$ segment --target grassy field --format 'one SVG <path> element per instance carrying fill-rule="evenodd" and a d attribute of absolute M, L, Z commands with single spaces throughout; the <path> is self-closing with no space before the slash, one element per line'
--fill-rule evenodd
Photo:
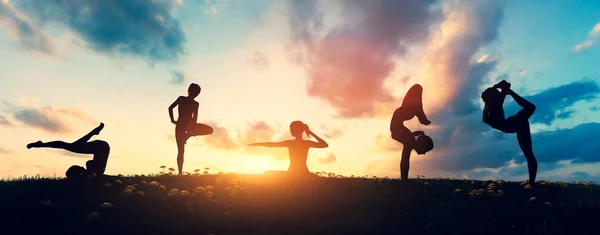
<path fill-rule="evenodd" d="M 256 175 L 217 174 L 180 176 L 165 175 L 118 177 L 102 180 L 92 179 L 82 183 L 75 183 L 62 179 L 14 179 L 0 182 L 0 191 L 2 234 L 217 234 L 462 234 L 600 234 L 600 187 L 590 182 L 563 183 L 542 181 L 540 187 L 534 190 L 524 182 L 481 181 L 439 179 L 415 179 L 405 182 L 388 179 L 345 177 L 326 175 L 312 180 L 294 181 Z"/>

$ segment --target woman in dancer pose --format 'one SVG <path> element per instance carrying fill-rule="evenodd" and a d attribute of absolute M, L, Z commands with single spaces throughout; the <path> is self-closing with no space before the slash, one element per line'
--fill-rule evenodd
<path fill-rule="evenodd" d="M 66 173 L 67 178 L 76 180 L 80 180 L 88 175 L 95 174 L 99 177 L 105 176 L 104 175 L 110 151 L 110 145 L 105 141 L 99 140 L 89 141 L 92 136 L 99 134 L 104 127 L 104 123 L 100 123 L 100 125 L 76 141 L 71 143 L 69 143 L 62 141 L 56 141 L 46 142 L 38 141 L 27 145 L 27 149 L 36 148 L 52 148 L 63 149 L 74 153 L 85 154 L 93 154 L 93 159 L 86 162 L 87 170 L 79 166 L 73 166 L 68 169 Z"/>
<path fill-rule="evenodd" d="M 178 171 L 180 175 L 182 174 L 184 158 L 185 145 L 189 137 L 196 136 L 209 135 L 213 133 L 214 129 L 206 124 L 197 123 L 197 117 L 199 104 L 194 99 L 201 93 L 201 87 L 193 82 L 188 89 L 188 96 L 180 96 L 169 106 L 168 111 L 172 123 L 176 125 L 175 131 L 175 135 L 178 151 L 177 157 Z M 174 120 L 173 109 L 178 105 L 178 119 Z"/>
<path fill-rule="evenodd" d="M 536 106 L 532 103 L 523 98 L 511 90 L 511 84 L 504 80 L 502 81 L 490 88 L 488 88 L 482 93 L 481 97 L 485 104 L 483 112 L 483 122 L 489 125 L 493 128 L 506 133 L 516 133 L 517 139 L 520 147 L 526 159 L 528 167 L 530 185 L 534 187 L 538 165 L 532 149 L 532 141 L 531 137 L 529 119 L 536 110 Z M 512 116 L 505 118 L 503 106 L 504 100 L 507 95 L 512 96 L 515 101 L 522 109 Z"/>
<path fill-rule="evenodd" d="M 309 176 L 311 174 L 307 167 L 306 163 L 309 149 L 312 148 L 325 148 L 329 146 L 325 141 L 313 133 L 306 124 L 300 121 L 295 121 L 290 124 L 290 129 L 291 135 L 296 139 L 277 142 L 269 142 L 248 144 L 248 146 L 278 147 L 287 147 L 289 152 L 290 160 L 290 165 L 287 171 L 289 173 L 296 176 Z M 303 133 L 306 133 L 308 137 L 313 136 L 318 142 L 303 139 Z"/>
<path fill-rule="evenodd" d="M 390 126 L 391 138 L 403 144 L 402 158 L 400 163 L 401 173 L 401 180 L 405 180 L 408 179 L 408 175 L 410 163 L 410 154 L 413 149 L 419 154 L 421 155 L 433 149 L 433 140 L 422 131 L 418 131 L 412 132 L 404 125 L 404 121 L 410 120 L 416 116 L 422 125 L 428 125 L 431 123 L 427 118 L 423 110 L 422 97 L 423 89 L 421 85 L 415 83 L 407 92 L 400 107 L 396 109 L 391 120 Z"/>

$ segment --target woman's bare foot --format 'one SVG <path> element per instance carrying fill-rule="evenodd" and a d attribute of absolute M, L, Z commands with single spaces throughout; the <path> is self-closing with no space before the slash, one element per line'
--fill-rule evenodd
<path fill-rule="evenodd" d="M 40 141 L 38 141 L 33 143 L 27 144 L 27 148 L 30 149 L 36 147 L 42 147 L 40 146 L 44 143 Z"/>
<path fill-rule="evenodd" d="M 99 123 L 101 124 L 93 130 L 92 133 L 95 135 L 99 135 L 100 131 L 104 128 L 104 124 L 103 123 Z"/>

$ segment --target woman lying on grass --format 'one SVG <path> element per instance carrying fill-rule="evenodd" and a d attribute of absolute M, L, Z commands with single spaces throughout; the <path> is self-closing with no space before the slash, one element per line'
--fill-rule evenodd
<path fill-rule="evenodd" d="M 78 181 L 83 179 L 89 175 L 94 174 L 99 177 L 104 176 L 105 171 L 110 151 L 110 145 L 105 141 L 99 140 L 89 141 L 92 136 L 98 135 L 105 125 L 102 122 L 100 125 L 76 141 L 71 143 L 69 143 L 62 141 L 56 141 L 46 142 L 38 141 L 27 145 L 27 149 L 36 148 L 52 148 L 63 149 L 74 153 L 85 154 L 93 154 L 93 159 L 86 162 L 87 171 L 84 167 L 74 165 L 69 168 L 66 173 L 67 178 Z"/>
<path fill-rule="evenodd" d="M 278 147 L 287 147 L 289 151 L 290 161 L 290 165 L 287 171 L 290 174 L 297 176 L 307 176 L 312 175 L 308 169 L 306 164 L 309 148 L 325 148 L 329 146 L 326 142 L 311 131 L 308 126 L 300 121 L 293 121 L 290 126 L 291 135 L 296 139 L 277 142 L 269 142 L 248 144 L 248 146 Z M 306 133 L 308 137 L 313 136 L 318 142 L 303 139 L 303 133 Z"/>

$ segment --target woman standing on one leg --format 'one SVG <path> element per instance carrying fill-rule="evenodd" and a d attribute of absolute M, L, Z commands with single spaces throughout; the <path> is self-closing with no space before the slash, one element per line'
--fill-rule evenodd
<path fill-rule="evenodd" d="M 425 135 L 423 131 L 419 131 L 411 132 L 408 128 L 404 126 L 404 121 L 410 120 L 416 116 L 422 125 L 428 125 L 431 123 L 427 118 L 423 110 L 422 97 L 423 88 L 419 84 L 415 84 L 408 91 L 403 101 L 402 106 L 396 109 L 391 120 L 390 126 L 391 136 L 393 139 L 403 144 L 402 156 L 400 165 L 401 171 L 401 179 L 404 180 L 408 179 L 408 175 L 410 163 L 410 154 L 413 149 L 419 154 L 424 154 L 432 149 L 433 149 L 433 142 L 429 136 Z"/>
<path fill-rule="evenodd" d="M 528 120 L 536 110 L 536 106 L 532 103 L 523 98 L 510 89 L 511 84 L 504 80 L 503 80 L 492 87 L 487 89 L 483 92 L 481 97 L 485 104 L 483 115 L 483 122 L 489 125 L 493 128 L 506 133 L 516 133 L 517 138 L 519 145 L 522 150 L 527 162 L 529 174 L 529 182 L 534 187 L 538 165 L 532 149 L 532 144 L 529 121 Z M 503 107 L 503 103 L 506 95 L 512 96 L 515 101 L 522 109 L 511 117 L 505 118 Z M 498 88 L 502 90 L 502 92 L 498 91 Z"/>
<path fill-rule="evenodd" d="M 69 143 L 62 141 L 56 141 L 46 142 L 38 141 L 27 145 L 27 149 L 36 148 L 52 148 L 63 149 L 71 152 L 83 154 L 93 154 L 93 159 L 86 163 L 87 171 L 86 173 L 80 166 L 72 166 L 67 172 L 67 178 L 79 180 L 87 173 L 93 173 L 99 176 L 103 176 L 105 171 L 110 150 L 110 146 L 107 142 L 100 140 L 96 140 L 88 142 L 93 135 L 98 135 L 105 125 L 102 123 L 90 132 L 73 143 Z"/>
<path fill-rule="evenodd" d="M 182 174 L 185 146 L 187 139 L 193 136 L 209 135 L 213 133 L 214 129 L 208 125 L 197 123 L 197 117 L 199 104 L 194 99 L 201 93 L 201 87 L 193 82 L 188 89 L 188 96 L 180 96 L 168 107 L 169 115 L 172 123 L 176 125 L 175 131 L 175 135 L 178 151 L 177 157 L 178 171 L 180 175 Z M 174 119 L 173 110 L 178 105 L 178 117 L 177 121 Z"/>

